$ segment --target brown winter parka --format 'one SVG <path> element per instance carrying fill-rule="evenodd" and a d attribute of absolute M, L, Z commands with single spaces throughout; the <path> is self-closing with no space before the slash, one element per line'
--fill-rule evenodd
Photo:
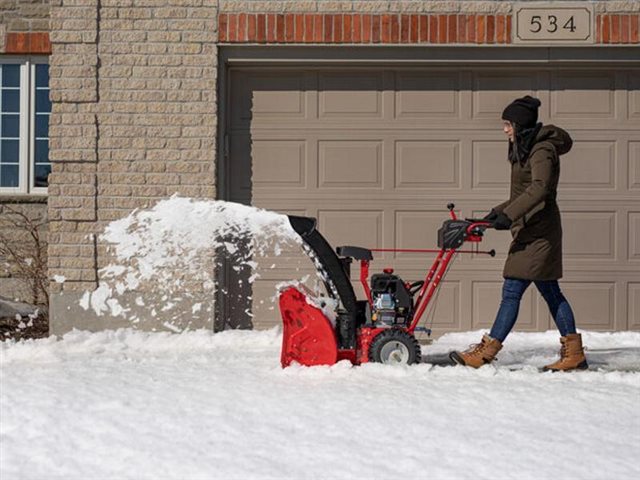
<path fill-rule="evenodd" d="M 512 163 L 510 199 L 494 208 L 497 212 L 502 212 L 512 220 L 511 232 L 513 238 L 503 272 L 503 277 L 536 281 L 541 280 L 556 280 L 561 278 L 563 273 L 562 260 L 562 232 L 560 212 L 556 202 L 558 181 L 560 172 L 559 156 L 565 154 L 571 149 L 572 141 L 568 133 L 559 127 L 548 125 L 541 128 L 526 161 Z"/>

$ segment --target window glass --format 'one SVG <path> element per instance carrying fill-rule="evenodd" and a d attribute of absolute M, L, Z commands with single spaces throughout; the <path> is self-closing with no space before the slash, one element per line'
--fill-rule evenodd
<path fill-rule="evenodd" d="M 6 65 L 0 65 L 0 187 L 14 188 L 19 186 L 19 167 L 20 159 L 19 154 L 20 138 L 20 65 Z"/>
<path fill-rule="evenodd" d="M 20 88 L 20 65 L 16 64 L 6 64 L 1 66 L 2 74 L 2 80 L 1 85 L 3 88 L 7 87 Z"/>
<path fill-rule="evenodd" d="M 36 92 L 35 115 L 35 125 L 34 129 L 35 137 L 35 151 L 33 156 L 34 166 L 34 187 L 47 187 L 47 177 L 51 170 L 49 161 L 48 132 L 49 121 L 51 109 L 51 103 L 49 99 L 49 88 L 48 65 L 44 64 L 37 64 L 35 67 L 35 86 Z"/>

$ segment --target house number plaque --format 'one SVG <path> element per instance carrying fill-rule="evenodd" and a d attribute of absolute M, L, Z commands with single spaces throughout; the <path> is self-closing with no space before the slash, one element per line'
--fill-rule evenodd
<path fill-rule="evenodd" d="M 578 6 L 557 2 L 553 3 L 520 4 L 515 8 L 516 25 L 514 43 L 526 44 L 573 44 L 594 43 L 593 26 L 593 10 L 590 4 Z"/>

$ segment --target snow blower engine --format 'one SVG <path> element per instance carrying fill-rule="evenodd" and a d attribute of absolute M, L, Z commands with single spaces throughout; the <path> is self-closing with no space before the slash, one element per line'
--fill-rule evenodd
<path fill-rule="evenodd" d="M 345 359 L 357 365 L 368 362 L 408 365 L 421 362 L 421 347 L 415 336 L 416 332 L 431 333 L 430 329 L 418 325 L 455 255 L 461 253 L 496 255 L 494 250 L 481 252 L 477 247 L 490 223 L 484 220 L 456 218 L 453 204 L 448 204 L 451 219 L 445 221 L 438 231 L 438 249 L 370 249 L 352 246 L 339 246 L 335 251 L 316 229 L 316 219 L 307 217 L 289 216 L 290 224 L 303 240 L 303 248 L 316 265 L 331 300 L 317 298 L 302 286 L 289 286 L 280 292 L 279 305 L 283 323 L 283 339 L 280 364 L 285 368 L 295 362 L 302 365 L 331 365 Z M 374 252 L 437 253 L 436 257 L 424 280 L 412 283 L 404 282 L 390 267 L 373 275 L 369 283 L 369 267 Z M 351 282 L 351 266 L 354 260 L 360 262 L 360 280 L 367 299 L 357 300 Z M 465 242 L 475 243 L 475 249 L 459 250 Z"/>

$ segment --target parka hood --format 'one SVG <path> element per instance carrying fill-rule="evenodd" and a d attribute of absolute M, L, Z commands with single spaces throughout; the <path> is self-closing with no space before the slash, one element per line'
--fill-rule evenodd
<path fill-rule="evenodd" d="M 553 144 L 557 151 L 558 155 L 564 155 L 570 151 L 573 142 L 570 136 L 565 130 L 553 125 L 544 125 L 540 130 L 536 138 L 536 143 L 545 141 Z"/>

